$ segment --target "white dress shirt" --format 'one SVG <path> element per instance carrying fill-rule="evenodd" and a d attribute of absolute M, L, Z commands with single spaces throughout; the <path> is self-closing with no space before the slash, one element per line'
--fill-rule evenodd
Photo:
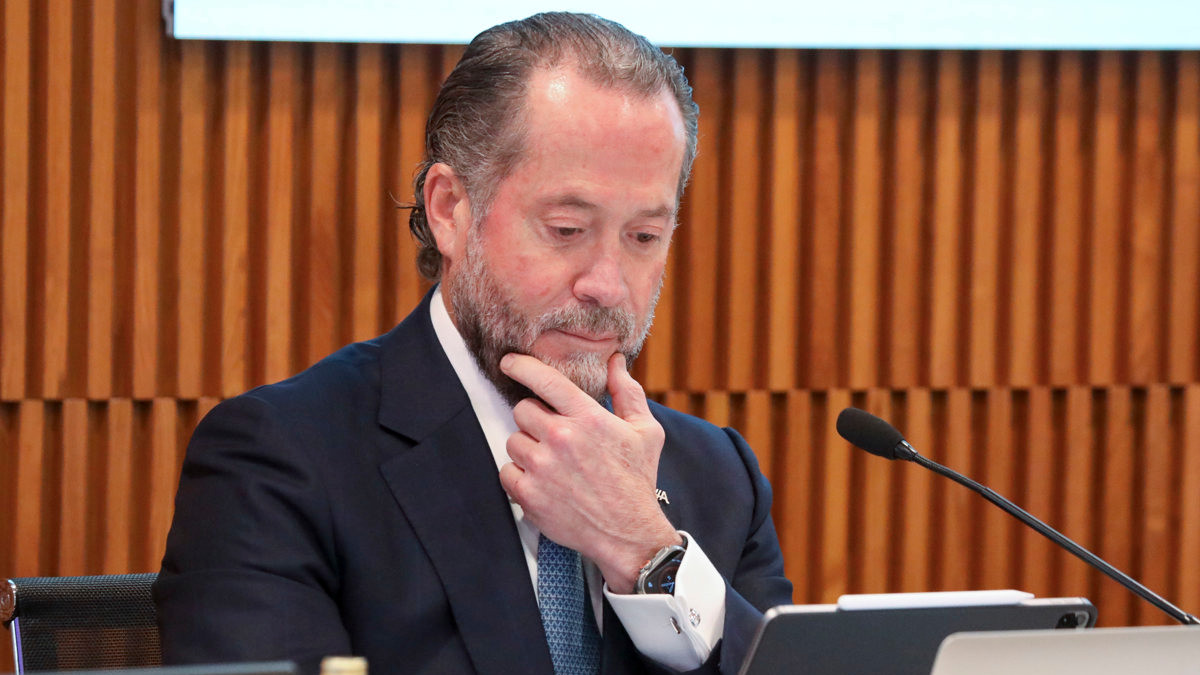
<path fill-rule="evenodd" d="M 603 626 L 601 594 L 607 599 L 639 651 L 662 665 L 678 670 L 693 670 L 705 661 L 722 636 L 725 608 L 725 583 L 693 537 L 684 533 L 688 540 L 687 550 L 677 574 L 674 594 L 614 594 L 604 585 L 598 568 L 585 557 L 584 570 L 598 626 Z M 450 318 L 439 285 L 430 304 L 432 322 L 438 339 L 468 396 L 491 450 L 498 469 L 511 461 L 507 454 L 506 443 L 509 436 L 518 430 L 511 408 L 479 368 Z M 524 516 L 521 505 L 512 503 L 511 507 L 521 541 L 535 594 L 537 590 L 537 568 L 536 555 L 539 532 Z"/>

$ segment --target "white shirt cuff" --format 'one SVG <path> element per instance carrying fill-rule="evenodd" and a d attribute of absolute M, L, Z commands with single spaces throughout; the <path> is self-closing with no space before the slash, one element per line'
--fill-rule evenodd
<path fill-rule="evenodd" d="M 666 667 L 679 671 L 695 669 L 705 662 L 722 636 L 725 611 L 725 582 L 694 539 L 682 530 L 688 541 L 687 549 L 677 573 L 674 594 L 613 594 L 605 583 L 604 594 L 636 647 L 641 653 Z"/>

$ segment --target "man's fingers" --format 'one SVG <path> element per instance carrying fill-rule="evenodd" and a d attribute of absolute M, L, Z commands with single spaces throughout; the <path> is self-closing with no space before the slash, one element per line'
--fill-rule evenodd
<path fill-rule="evenodd" d="M 533 454 L 539 442 L 525 432 L 519 430 L 507 437 L 506 444 L 506 451 L 511 461 L 517 462 L 519 467 L 523 469 L 531 467 L 534 462 Z"/>
<path fill-rule="evenodd" d="M 650 415 L 649 409 L 643 388 L 632 376 L 628 371 L 626 360 L 623 354 L 617 353 L 610 358 L 608 364 L 608 386 L 612 399 L 613 411 L 618 417 L 631 422 Z"/>
<path fill-rule="evenodd" d="M 499 473 L 500 481 L 505 492 L 509 495 L 510 501 L 520 504 L 519 484 L 524 475 L 524 471 L 514 462 L 508 462 L 501 467 Z"/>
<path fill-rule="evenodd" d="M 543 440 L 554 413 L 540 400 L 529 398 L 518 402 L 513 409 L 513 418 L 518 428 L 536 440 Z"/>
<path fill-rule="evenodd" d="M 571 415 L 596 405 L 595 401 L 559 371 L 534 357 L 522 354 L 510 353 L 501 358 L 500 365 L 503 374 L 524 385 L 561 414 Z"/>

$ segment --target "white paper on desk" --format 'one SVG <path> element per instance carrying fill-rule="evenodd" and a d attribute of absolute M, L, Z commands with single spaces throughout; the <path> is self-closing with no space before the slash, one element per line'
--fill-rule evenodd
<path fill-rule="evenodd" d="M 1010 589 L 998 590 L 874 594 L 860 594 L 842 595 L 838 600 L 837 605 L 840 610 L 856 610 L 945 607 L 1013 605 L 1036 597 L 1031 593 Z"/>

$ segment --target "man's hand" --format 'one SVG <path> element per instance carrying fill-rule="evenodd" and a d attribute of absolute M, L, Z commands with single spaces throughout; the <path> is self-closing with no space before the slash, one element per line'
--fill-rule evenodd
<path fill-rule="evenodd" d="M 543 400 L 525 399 L 514 406 L 514 417 L 519 430 L 507 440 L 507 450 L 512 462 L 501 467 L 500 479 L 504 489 L 545 536 L 588 557 L 598 565 L 611 592 L 631 593 L 640 567 L 662 547 L 683 541 L 659 508 L 655 494 L 658 463 L 664 440 L 664 429 L 650 414 L 643 388 L 629 375 L 624 356 L 616 353 L 608 362 L 608 384 L 613 406 L 612 414 L 559 372 L 530 355 L 508 354 L 501 361 L 501 371 L 529 388 Z"/>

